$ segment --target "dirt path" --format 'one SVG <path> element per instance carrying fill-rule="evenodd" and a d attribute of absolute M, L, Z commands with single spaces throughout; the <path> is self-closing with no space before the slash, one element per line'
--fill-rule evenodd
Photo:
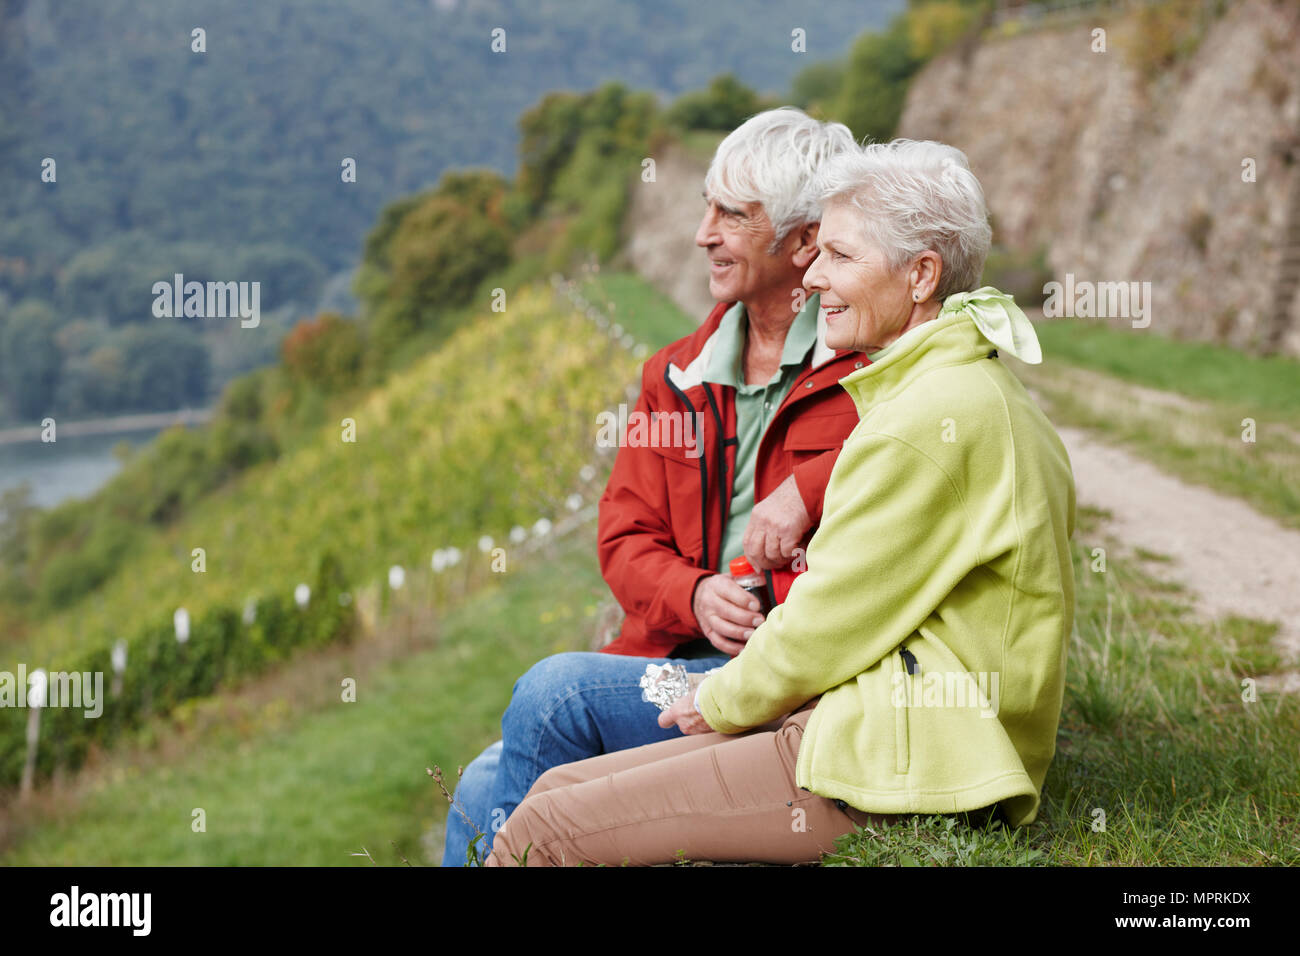
<path fill-rule="evenodd" d="M 1166 574 L 1184 585 L 1197 610 L 1215 617 L 1233 614 L 1280 623 L 1277 640 L 1292 669 L 1270 684 L 1300 692 L 1300 671 L 1293 669 L 1300 660 L 1300 532 L 1284 528 L 1239 500 L 1177 479 L 1127 451 L 1102 443 L 1079 429 L 1057 428 L 1069 452 L 1075 476 L 1079 503 L 1104 509 L 1112 515 L 1106 529 L 1130 548 L 1141 548 L 1171 557 Z"/>

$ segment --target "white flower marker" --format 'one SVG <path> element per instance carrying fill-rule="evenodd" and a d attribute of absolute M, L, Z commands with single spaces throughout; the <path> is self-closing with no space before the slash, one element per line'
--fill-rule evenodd
<path fill-rule="evenodd" d="M 178 643 L 183 644 L 188 641 L 190 634 L 190 618 L 187 610 L 183 607 L 177 609 L 174 613 L 173 619 L 175 636 Z"/>
<path fill-rule="evenodd" d="M 30 793 L 33 787 L 36 761 L 38 747 L 41 709 L 45 706 L 48 680 L 46 672 L 38 668 L 28 676 L 27 704 L 29 709 L 26 733 L 27 752 L 20 782 L 20 796 L 25 797 Z"/>
<path fill-rule="evenodd" d="M 125 640 L 119 638 L 114 644 L 110 654 L 110 659 L 113 675 L 110 690 L 113 697 L 117 697 L 121 694 L 123 677 L 127 661 L 127 644 Z"/>
<path fill-rule="evenodd" d="M 389 587 L 393 590 L 398 590 L 402 588 L 405 580 L 405 573 L 403 568 L 399 565 L 394 565 L 389 569 L 388 576 Z"/>
<path fill-rule="evenodd" d="M 305 609 L 308 605 L 311 593 L 310 587 L 305 583 L 301 583 L 295 588 L 294 595 L 295 602 L 300 609 Z"/>
<path fill-rule="evenodd" d="M 28 677 L 27 705 L 33 709 L 39 709 L 45 706 L 47 697 L 48 677 L 46 670 L 37 668 Z"/>

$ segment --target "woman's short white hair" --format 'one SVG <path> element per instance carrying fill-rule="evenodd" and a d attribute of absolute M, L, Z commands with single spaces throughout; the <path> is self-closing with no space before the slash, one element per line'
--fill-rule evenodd
<path fill-rule="evenodd" d="M 723 205 L 736 206 L 745 202 L 761 202 L 776 234 L 770 250 L 773 254 L 792 229 L 821 221 L 821 207 L 813 190 L 817 170 L 833 156 L 859 148 L 849 128 L 842 124 L 817 121 L 796 107 L 781 107 L 754 115 L 734 130 L 718 145 L 705 178 L 705 192 Z"/>
<path fill-rule="evenodd" d="M 940 301 L 955 293 L 975 290 L 991 245 L 991 233 L 983 191 L 962 150 L 937 142 L 900 139 L 887 143 L 870 144 L 835 157 L 821 169 L 815 189 L 824 209 L 831 204 L 845 202 L 860 210 L 864 238 L 883 252 L 891 269 L 903 268 L 922 252 L 930 249 L 940 256 L 943 268 L 933 297 Z"/>

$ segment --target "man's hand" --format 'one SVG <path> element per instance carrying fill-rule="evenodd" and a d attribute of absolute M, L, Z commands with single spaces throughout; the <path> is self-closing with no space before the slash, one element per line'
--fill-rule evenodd
<path fill-rule="evenodd" d="M 795 550 L 812 523 L 792 474 L 768 496 L 754 506 L 743 539 L 744 552 L 751 565 L 758 571 L 787 566 L 793 557 Z"/>
<path fill-rule="evenodd" d="M 713 732 L 712 728 L 694 708 L 695 685 L 693 683 L 691 691 L 679 698 L 658 716 L 659 726 L 666 729 L 675 725 L 685 734 L 696 734 Z"/>
<path fill-rule="evenodd" d="M 719 650 L 733 657 L 738 654 L 757 626 L 763 621 L 758 600 L 738 585 L 730 576 L 718 574 L 700 579 L 692 599 L 692 608 L 704 636 Z"/>

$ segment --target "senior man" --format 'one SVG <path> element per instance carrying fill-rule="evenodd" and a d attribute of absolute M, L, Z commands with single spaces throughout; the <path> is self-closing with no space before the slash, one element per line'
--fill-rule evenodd
<path fill-rule="evenodd" d="M 678 442 L 650 441 L 620 448 L 599 508 L 598 551 L 602 574 L 626 614 L 619 636 L 599 653 L 568 652 L 543 659 L 518 680 L 502 723 L 502 739 L 465 768 L 448 821 L 443 865 L 463 865 L 476 830 L 485 835 L 477 850 L 485 858 L 494 836 L 540 775 L 553 766 L 681 736 L 677 727 L 660 728 L 655 707 L 641 698 L 640 682 L 648 663 L 680 662 L 693 674 L 719 666 L 741 651 L 762 618 L 758 601 L 728 574 L 729 562 L 743 555 L 764 575 L 774 603 L 782 602 L 798 569 L 798 553 L 820 520 L 823 495 L 841 445 L 858 421 L 855 406 L 837 381 L 868 363 L 864 353 L 828 348 L 817 295 L 805 297 L 801 280 L 816 256 L 819 208 L 810 188 L 819 165 L 856 144 L 846 126 L 819 122 L 789 106 L 755 115 L 727 136 L 719 146 L 705 178 L 706 211 L 695 239 L 710 261 L 710 293 L 719 303 L 697 331 L 662 349 L 644 364 L 637 408 L 646 418 L 672 412 L 665 422 L 693 415 L 699 429 L 677 429 Z"/>

